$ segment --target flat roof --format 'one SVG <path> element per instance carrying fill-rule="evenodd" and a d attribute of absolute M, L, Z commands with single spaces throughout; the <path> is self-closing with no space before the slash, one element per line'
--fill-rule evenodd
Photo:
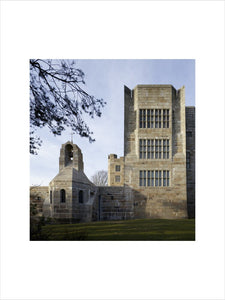
<path fill-rule="evenodd" d="M 168 84 L 139 84 L 137 85 L 133 88 L 142 87 L 171 87 L 175 89 L 173 86 L 174 85 Z"/>

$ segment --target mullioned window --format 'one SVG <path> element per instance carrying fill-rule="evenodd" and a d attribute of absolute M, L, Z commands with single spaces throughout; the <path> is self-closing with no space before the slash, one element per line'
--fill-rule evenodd
<path fill-rule="evenodd" d="M 145 186 L 152 187 L 163 187 L 170 186 L 170 174 L 169 170 L 140 170 L 139 173 L 139 185 L 142 186 L 147 187 Z"/>
<path fill-rule="evenodd" d="M 139 158 L 142 159 L 169 159 L 169 154 L 170 148 L 169 143 L 169 139 L 140 139 L 139 142 Z"/>
<path fill-rule="evenodd" d="M 169 128 L 169 109 L 140 109 L 139 112 L 139 128 Z"/>

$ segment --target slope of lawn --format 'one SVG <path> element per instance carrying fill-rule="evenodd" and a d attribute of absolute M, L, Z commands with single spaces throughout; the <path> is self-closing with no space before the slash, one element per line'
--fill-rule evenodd
<path fill-rule="evenodd" d="M 41 227 L 39 234 L 31 236 L 31 240 L 53 240 L 57 241 L 66 240 L 76 240 L 99 241 L 172 241 L 195 241 L 195 220 L 193 219 L 172 220 L 154 219 L 140 219 L 138 220 L 113 221 L 72 224 L 45 225 Z"/>

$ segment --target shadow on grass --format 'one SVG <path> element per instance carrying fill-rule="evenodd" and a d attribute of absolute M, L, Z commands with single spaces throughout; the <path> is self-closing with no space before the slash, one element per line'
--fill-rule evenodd
<path fill-rule="evenodd" d="M 47 224 L 41 220 L 32 226 L 31 227 L 31 233 L 30 240 L 35 241 L 41 240 L 48 241 L 195 241 L 195 220 L 193 219 L 172 220 L 152 219 L 143 219 L 141 220 L 113 221 L 96 222 L 73 224 L 52 224 L 51 222 Z"/>

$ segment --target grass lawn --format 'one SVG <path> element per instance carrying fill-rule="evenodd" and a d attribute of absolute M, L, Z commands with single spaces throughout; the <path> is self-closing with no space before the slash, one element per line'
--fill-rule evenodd
<path fill-rule="evenodd" d="M 114 221 L 97 222 L 73 224 L 46 225 L 41 227 L 41 235 L 38 237 L 31 236 L 31 240 L 51 240 L 55 241 L 70 240 L 103 241 L 195 241 L 195 220 L 193 219 L 170 220 L 156 219 L 140 219 L 138 220 Z"/>

